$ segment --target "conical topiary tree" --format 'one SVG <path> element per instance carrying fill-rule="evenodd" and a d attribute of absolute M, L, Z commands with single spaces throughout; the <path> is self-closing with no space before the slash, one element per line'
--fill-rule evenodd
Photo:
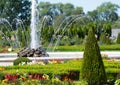
<path fill-rule="evenodd" d="M 117 41 L 116 41 L 119 45 L 120 43 L 120 32 L 117 37 Z"/>
<path fill-rule="evenodd" d="M 103 85 L 104 82 L 105 84 L 107 80 L 105 71 L 104 66 L 100 52 L 99 47 L 97 43 L 97 39 L 95 37 L 94 30 L 92 29 L 90 29 L 88 35 L 85 45 L 85 49 L 83 59 L 82 66 L 80 74 L 80 79 L 83 80 L 87 81 L 89 85 Z"/>

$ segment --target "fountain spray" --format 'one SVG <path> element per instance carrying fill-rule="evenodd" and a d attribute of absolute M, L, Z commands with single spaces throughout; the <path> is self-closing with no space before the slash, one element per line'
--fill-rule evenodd
<path fill-rule="evenodd" d="M 30 26 L 31 30 L 31 35 L 30 33 L 31 37 L 30 48 L 33 49 L 38 49 L 36 48 L 40 47 L 40 42 L 38 38 L 38 33 L 37 32 L 38 28 L 38 24 L 37 17 L 38 19 L 37 8 L 37 0 L 32 0 L 31 11 L 31 22 Z"/>

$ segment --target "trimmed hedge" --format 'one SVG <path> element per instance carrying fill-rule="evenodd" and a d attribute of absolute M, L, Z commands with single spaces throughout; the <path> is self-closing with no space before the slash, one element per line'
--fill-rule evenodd
<path fill-rule="evenodd" d="M 104 66 L 100 52 L 99 47 L 97 43 L 97 38 L 96 40 L 94 29 L 90 29 L 88 33 L 88 36 L 86 40 L 85 46 L 85 50 L 84 52 L 82 65 L 81 70 L 80 76 L 81 80 L 84 80 L 88 82 L 88 85 L 102 85 L 106 83 L 107 81 L 107 79 L 105 71 Z"/>
<path fill-rule="evenodd" d="M 75 45 L 71 46 L 57 46 L 54 51 L 67 52 L 71 52 L 84 51 L 85 48 L 84 45 Z M 110 51 L 119 51 L 120 49 L 120 44 L 115 44 L 111 45 L 98 45 L 100 46 L 100 50 L 103 51 L 107 50 Z M 53 49 L 51 48 L 48 50 L 51 51 Z"/>
<path fill-rule="evenodd" d="M 0 71 L 1 78 L 0 76 L 0 80 L 1 79 L 5 76 L 3 75 L 7 73 L 13 74 L 17 74 L 15 73 L 22 74 L 28 73 L 35 74 L 33 73 L 44 74 L 52 74 L 50 73 L 55 74 L 57 74 L 62 75 L 68 73 L 70 71 L 75 71 L 73 72 L 78 71 L 79 73 L 80 69 L 82 60 L 71 60 L 69 61 L 65 62 L 67 63 L 57 64 L 49 64 L 42 66 L 44 65 L 36 65 L 38 64 L 32 65 L 25 65 L 21 66 L 23 65 L 17 66 L 9 66 L 3 67 L 6 69 L 2 71 Z M 104 60 L 105 69 L 107 74 L 107 78 L 109 81 L 114 80 L 115 80 L 117 75 L 120 71 L 120 62 L 114 61 L 112 61 Z"/>
<path fill-rule="evenodd" d="M 28 64 L 27 63 L 32 61 L 26 57 L 18 57 L 18 58 L 14 60 L 13 64 L 16 65 L 22 64 L 24 61 L 24 64 Z"/>

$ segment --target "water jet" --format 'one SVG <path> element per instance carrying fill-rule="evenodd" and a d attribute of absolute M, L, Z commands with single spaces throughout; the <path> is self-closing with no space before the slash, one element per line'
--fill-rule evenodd
<path fill-rule="evenodd" d="M 37 0 L 32 0 L 31 11 L 31 22 L 30 26 L 31 30 L 31 34 L 30 32 L 31 38 L 30 47 L 24 48 L 19 52 L 18 51 L 18 56 L 21 57 L 45 57 L 49 56 L 46 52 L 41 46 L 41 43 L 38 38 L 38 32 L 37 34 L 38 26 L 38 20 L 37 22 L 38 18 L 37 20 L 38 16 L 37 11 L 37 7 L 36 3 L 37 5 Z"/>

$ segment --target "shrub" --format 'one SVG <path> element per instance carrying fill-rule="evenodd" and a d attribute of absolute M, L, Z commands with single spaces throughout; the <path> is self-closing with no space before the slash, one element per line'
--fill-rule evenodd
<path fill-rule="evenodd" d="M 80 81 L 76 81 L 72 82 L 75 84 L 73 85 L 88 85 L 88 83 L 86 81 L 82 80 Z"/>
<path fill-rule="evenodd" d="M 106 38 L 106 40 L 105 44 L 107 45 L 111 44 L 111 41 L 108 35 Z"/>
<path fill-rule="evenodd" d="M 111 44 L 111 41 L 108 35 L 107 37 L 105 32 L 102 32 L 100 38 L 100 43 L 103 44 L 108 44 L 106 45 Z"/>
<path fill-rule="evenodd" d="M 31 62 L 31 60 L 25 57 L 20 57 L 18 58 L 15 60 L 14 60 L 13 64 L 16 65 L 22 64 L 22 62 L 25 62 L 26 65 L 28 62 Z"/>
<path fill-rule="evenodd" d="M 90 29 L 88 35 L 85 45 L 85 49 L 83 59 L 81 72 L 80 76 L 82 80 L 84 80 L 88 82 L 88 85 L 104 85 L 102 84 L 106 83 L 107 80 L 105 71 L 104 66 L 100 52 L 99 47 L 97 43 L 97 39 L 95 37 L 94 30 L 92 29 Z"/>
<path fill-rule="evenodd" d="M 117 39 L 116 43 L 117 42 L 119 45 L 120 43 L 120 34 L 119 32 Z"/>
<path fill-rule="evenodd" d="M 103 44 L 104 44 L 106 40 L 106 36 L 105 32 L 102 32 L 100 38 L 100 43 Z"/>
<path fill-rule="evenodd" d="M 118 79 L 115 81 L 115 85 L 120 85 L 120 79 Z"/>
<path fill-rule="evenodd" d="M 4 79 L 4 75 L 6 75 L 4 73 L 0 72 L 0 80 Z"/>
<path fill-rule="evenodd" d="M 59 41 L 59 45 L 62 46 L 64 46 L 66 44 L 66 40 L 63 40 L 63 39 Z"/>

